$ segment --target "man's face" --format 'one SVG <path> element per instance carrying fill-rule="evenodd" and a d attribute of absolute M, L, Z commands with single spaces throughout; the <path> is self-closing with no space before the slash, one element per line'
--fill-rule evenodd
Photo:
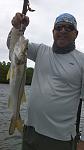
<path fill-rule="evenodd" d="M 61 22 L 61 23 L 55 25 L 54 29 L 53 30 L 53 36 L 54 40 L 58 47 L 62 48 L 63 46 L 63 48 L 67 46 L 69 44 L 75 40 L 78 34 L 78 32 L 79 31 L 75 30 L 74 26 L 73 26 L 70 24 L 65 22 Z"/>

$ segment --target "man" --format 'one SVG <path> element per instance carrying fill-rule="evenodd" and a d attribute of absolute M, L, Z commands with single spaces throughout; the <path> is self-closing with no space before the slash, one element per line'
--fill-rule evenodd
<path fill-rule="evenodd" d="M 84 81 L 84 54 L 83 54 L 75 49 L 75 40 L 78 34 L 77 27 L 77 23 L 75 18 L 71 14 L 65 13 L 56 18 L 54 25 L 53 33 L 53 37 L 54 41 L 52 47 L 42 44 L 28 43 L 28 58 L 35 62 L 35 67 L 29 96 L 28 105 L 28 112 L 27 121 L 25 122 L 23 138 L 22 150 L 84 150 L 84 134 L 82 131 L 81 140 L 77 146 L 75 138 L 76 134 L 76 119 L 79 101 L 81 95 L 83 99 Z M 16 13 L 12 20 L 13 27 L 8 37 L 7 44 L 10 51 L 10 58 L 11 60 L 12 53 L 11 49 L 13 48 L 20 35 L 20 31 L 21 23 L 25 24 L 25 29 L 29 22 L 29 18 L 19 13 Z"/>

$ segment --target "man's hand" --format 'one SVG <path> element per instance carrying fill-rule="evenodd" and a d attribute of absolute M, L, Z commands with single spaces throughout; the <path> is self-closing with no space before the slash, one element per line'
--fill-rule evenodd
<path fill-rule="evenodd" d="M 11 22 L 13 26 L 17 29 L 20 29 L 21 28 L 21 24 L 24 24 L 25 28 L 28 26 L 29 22 L 29 17 L 24 15 L 20 13 L 16 13 Z"/>
<path fill-rule="evenodd" d="M 77 150 L 84 150 L 84 141 L 80 141 L 77 145 Z"/>

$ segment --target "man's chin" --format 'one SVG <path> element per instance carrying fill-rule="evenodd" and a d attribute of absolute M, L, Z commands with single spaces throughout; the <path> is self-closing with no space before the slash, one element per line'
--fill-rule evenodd
<path fill-rule="evenodd" d="M 60 48 L 64 48 L 68 46 L 70 44 L 68 43 L 63 42 L 65 41 L 61 41 L 57 43 L 57 46 Z"/>
<path fill-rule="evenodd" d="M 64 48 L 68 46 L 69 45 L 65 45 L 61 44 L 62 45 L 56 45 L 60 48 Z"/>

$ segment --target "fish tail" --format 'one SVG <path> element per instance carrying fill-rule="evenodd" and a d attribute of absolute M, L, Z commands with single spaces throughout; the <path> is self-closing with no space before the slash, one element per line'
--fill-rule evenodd
<path fill-rule="evenodd" d="M 9 128 L 9 135 L 10 135 L 14 134 L 16 128 L 22 135 L 23 131 L 23 126 L 24 122 L 22 121 L 21 117 L 17 118 L 14 116 L 12 116 L 11 121 Z"/>

